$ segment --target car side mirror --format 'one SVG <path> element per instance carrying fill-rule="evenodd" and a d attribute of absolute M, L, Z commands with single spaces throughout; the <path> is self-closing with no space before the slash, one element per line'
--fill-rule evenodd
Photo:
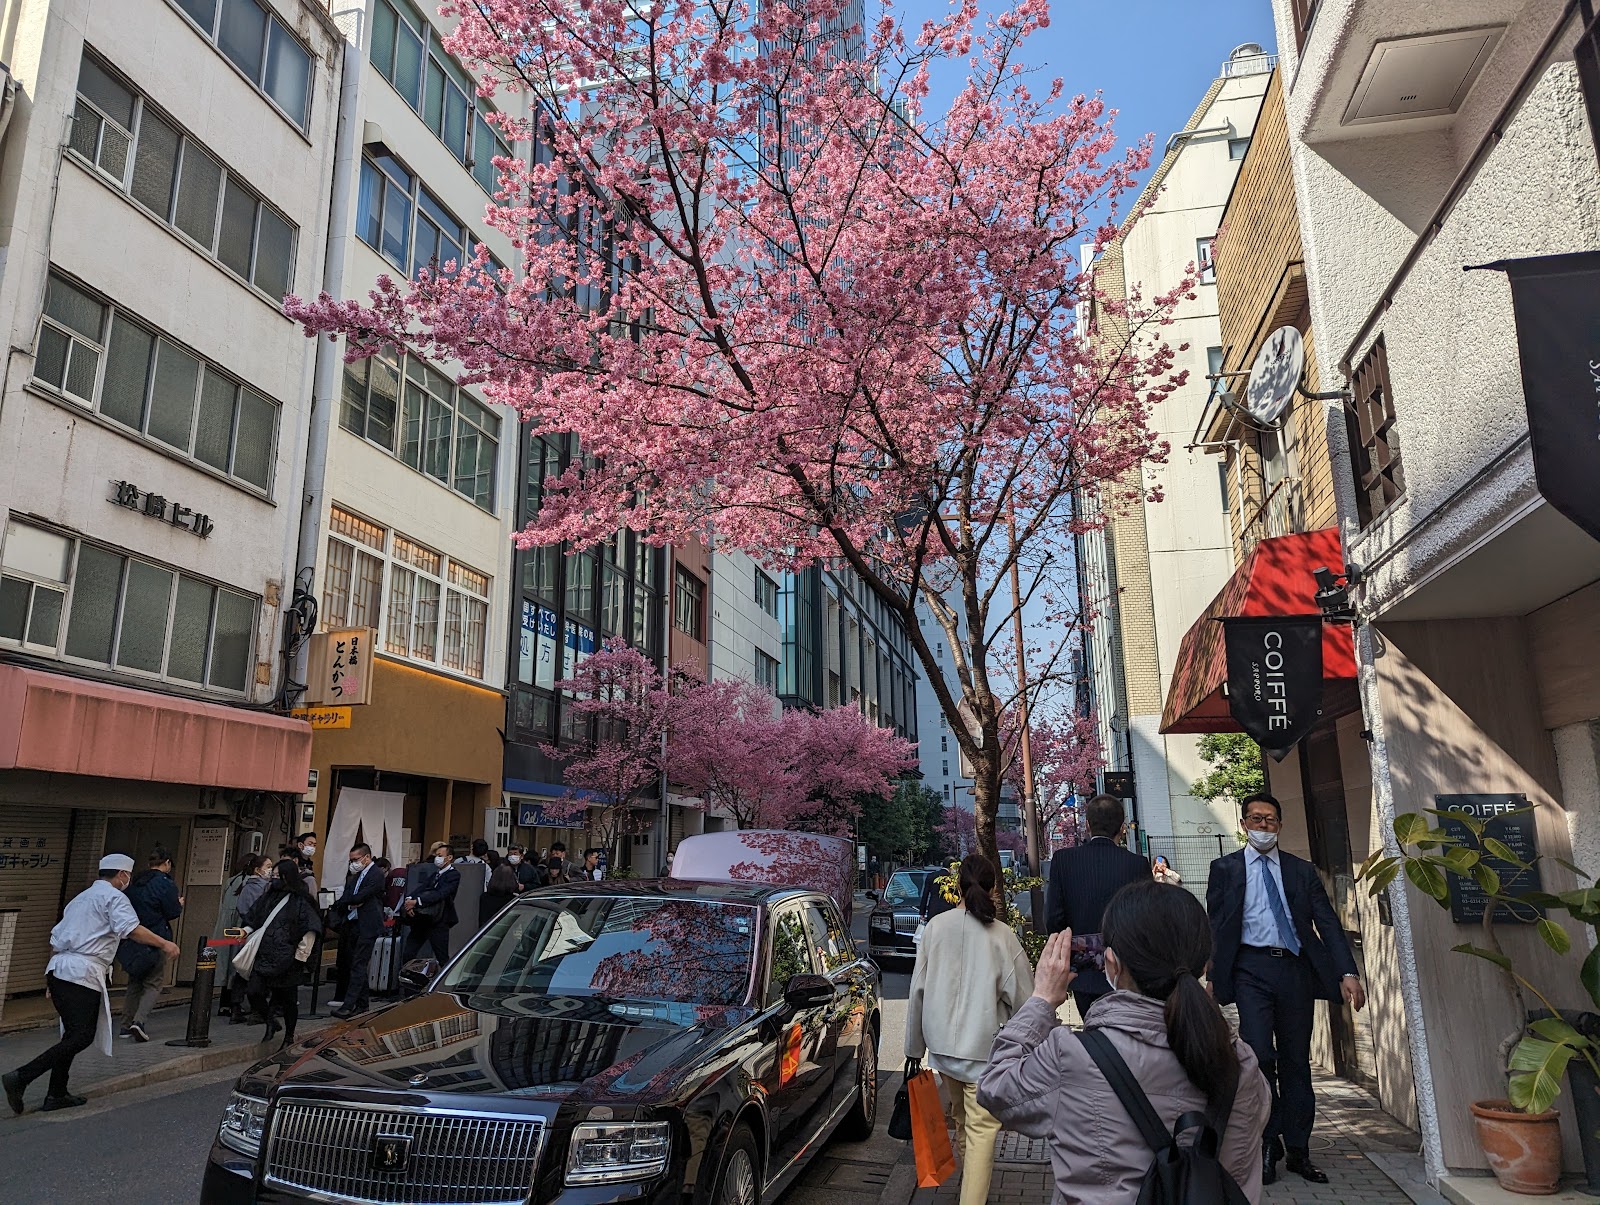
<path fill-rule="evenodd" d="M 864 893 L 867 899 L 875 902 L 880 898 L 878 892 L 873 890 L 869 890 Z"/>
<path fill-rule="evenodd" d="M 404 965 L 399 974 L 402 996 L 412 996 L 426 991 L 441 969 L 440 962 L 431 958 L 412 960 Z"/>
<path fill-rule="evenodd" d="M 832 982 L 823 976 L 805 973 L 791 977 L 785 987 L 784 997 L 786 1004 L 795 1009 L 807 1009 L 831 1003 L 835 995 L 835 988 Z"/>

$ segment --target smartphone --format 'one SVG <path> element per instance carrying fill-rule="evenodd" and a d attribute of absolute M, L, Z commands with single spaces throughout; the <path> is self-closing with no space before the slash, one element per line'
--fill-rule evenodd
<path fill-rule="evenodd" d="M 1090 971 L 1104 971 L 1104 944 L 1102 936 L 1098 933 L 1073 935 L 1071 943 L 1071 969 L 1076 974 L 1084 974 Z"/>

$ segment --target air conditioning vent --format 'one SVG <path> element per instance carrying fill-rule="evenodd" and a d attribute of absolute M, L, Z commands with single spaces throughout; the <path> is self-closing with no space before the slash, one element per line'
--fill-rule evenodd
<path fill-rule="evenodd" d="M 1505 28 L 1499 26 L 1380 41 L 1374 45 L 1341 124 L 1351 125 L 1448 115 L 1457 112 Z"/>

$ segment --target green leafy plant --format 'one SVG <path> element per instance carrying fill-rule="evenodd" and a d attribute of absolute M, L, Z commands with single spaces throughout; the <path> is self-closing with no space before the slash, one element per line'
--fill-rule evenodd
<path fill-rule="evenodd" d="M 1555 955 L 1568 956 L 1572 942 L 1566 929 L 1547 914 L 1563 912 L 1600 933 L 1600 880 L 1588 887 L 1557 893 L 1522 889 L 1538 862 L 1551 861 L 1590 882 L 1588 875 L 1572 863 L 1543 854 L 1526 861 L 1500 839 L 1487 834 L 1487 821 L 1462 811 L 1430 809 L 1396 816 L 1392 826 L 1400 854 L 1390 855 L 1380 849 L 1367 859 L 1357 874 L 1374 897 L 1386 890 L 1401 875 L 1441 906 L 1449 907 L 1450 878 L 1471 879 L 1487 898 L 1480 928 L 1481 944 L 1461 943 L 1453 951 L 1489 962 L 1499 969 L 1520 1015 L 1528 1016 L 1527 997 L 1534 997 L 1550 1015 L 1530 1022 L 1501 1041 L 1499 1053 L 1508 1078 L 1508 1097 L 1513 1107 L 1531 1113 L 1545 1113 L 1560 1092 L 1561 1080 L 1572 1060 L 1581 1056 L 1600 1077 L 1599 1046 L 1581 1032 L 1513 962 L 1500 943 L 1494 926 L 1498 914 L 1532 926 Z M 1599 945 L 1583 960 L 1578 976 L 1590 999 L 1600 1008 L 1600 949 Z M 1433 825 L 1427 817 L 1460 824 L 1468 836 L 1463 839 L 1446 827 Z M 1532 811 L 1531 806 L 1506 815 Z"/>
<path fill-rule="evenodd" d="M 1208 804 L 1224 798 L 1236 807 L 1241 800 L 1266 789 L 1265 775 L 1261 750 L 1254 740 L 1244 733 L 1208 733 L 1202 735 L 1196 746 L 1197 754 L 1211 767 L 1207 773 L 1193 782 L 1190 788 L 1192 794 Z"/>
<path fill-rule="evenodd" d="M 1045 886 L 1042 877 L 1023 875 L 1014 868 L 1006 868 L 1004 872 L 1005 900 L 1004 919 L 1017 935 L 1032 965 L 1036 967 L 1049 934 L 1032 925 L 1015 904 L 1020 895 Z M 951 862 L 948 867 L 948 873 L 936 876 L 935 885 L 946 902 L 952 904 L 959 903 L 959 862 Z"/>

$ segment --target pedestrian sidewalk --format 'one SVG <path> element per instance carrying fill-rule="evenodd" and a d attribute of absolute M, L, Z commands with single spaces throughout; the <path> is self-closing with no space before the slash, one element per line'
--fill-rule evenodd
<path fill-rule="evenodd" d="M 113 1056 L 108 1059 L 93 1046 L 74 1059 L 70 1085 L 72 1092 L 92 1098 L 232 1065 L 249 1063 L 275 1050 L 282 1037 L 264 1044 L 262 1024 L 231 1025 L 228 1019 L 212 1016 L 208 1036 L 211 1045 L 201 1048 L 168 1045 L 168 1041 L 186 1038 L 189 1010 L 186 1005 L 156 1008 L 146 1028 L 152 1041 L 141 1044 L 130 1038 L 116 1037 Z M 11 1071 L 55 1044 L 59 1037 L 59 1025 L 53 1024 L 0 1035 L 0 1071 Z M 304 1011 L 309 1003 L 309 987 L 301 992 L 302 1012 L 298 1037 L 328 1024 L 325 1002 L 319 1004 L 325 1015 L 311 1018 Z M 27 1098 L 30 1113 L 43 1102 L 45 1086 L 43 1078 L 28 1087 Z M 0 1100 L 0 1135 L 11 1113 Z M 113 1000 L 113 1030 L 121 1027 Z"/>
<path fill-rule="evenodd" d="M 1385 1114 L 1370 1093 L 1347 1081 L 1320 1074 L 1317 1079 L 1318 1118 L 1312 1144 L 1312 1158 L 1330 1177 L 1329 1185 L 1313 1185 L 1279 1167 L 1279 1182 L 1266 1188 L 1260 1201 L 1273 1205 L 1443 1205 L 1444 1199 L 1422 1182 L 1421 1138 Z M 1053 1175 L 1045 1142 L 1008 1132 L 1001 1134 L 988 1201 L 989 1205 L 1044 1205 L 1054 1197 Z M 959 1198 L 959 1174 L 937 1190 L 915 1190 L 883 1205 L 953 1205 Z M 901 1162 L 914 1162 L 909 1143 L 905 1144 Z"/>

